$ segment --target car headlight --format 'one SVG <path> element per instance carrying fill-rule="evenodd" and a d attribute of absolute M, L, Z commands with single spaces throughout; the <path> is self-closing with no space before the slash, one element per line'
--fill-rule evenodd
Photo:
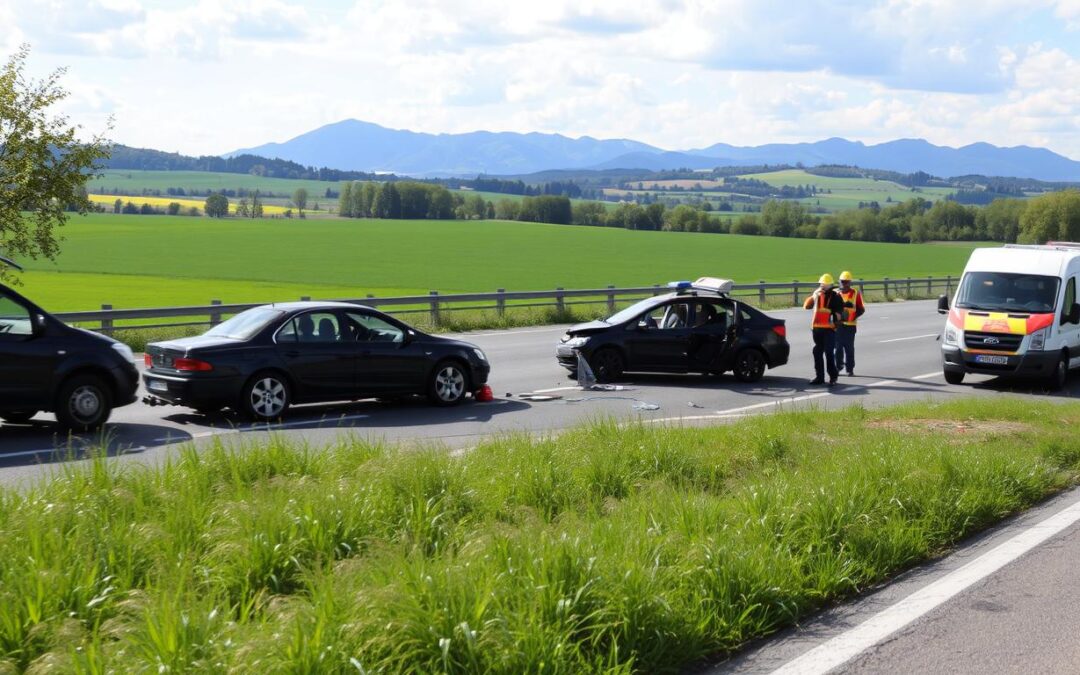
<path fill-rule="evenodd" d="M 1049 331 L 1049 327 L 1037 331 L 1031 334 L 1031 339 L 1029 345 L 1029 350 L 1034 351 L 1043 351 L 1045 347 L 1045 343 Z"/>
<path fill-rule="evenodd" d="M 474 348 L 473 350 L 478 359 L 482 362 L 487 363 L 487 359 L 485 354 L 482 350 L 478 348 Z"/>
<path fill-rule="evenodd" d="M 956 329 L 951 326 L 947 326 L 945 330 L 944 339 L 944 344 L 949 345 L 954 345 L 954 346 L 958 344 L 958 333 Z"/>
<path fill-rule="evenodd" d="M 113 343 L 111 346 L 122 358 L 131 363 L 137 363 L 133 352 L 129 346 L 123 343 Z"/>
<path fill-rule="evenodd" d="M 563 342 L 564 345 L 572 349 L 576 349 L 582 347 L 588 342 L 589 338 L 587 337 L 571 337 Z"/>

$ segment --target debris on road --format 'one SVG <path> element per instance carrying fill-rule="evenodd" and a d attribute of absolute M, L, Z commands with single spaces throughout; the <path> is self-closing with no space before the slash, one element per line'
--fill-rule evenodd
<path fill-rule="evenodd" d="M 700 405 L 699 405 L 692 401 L 691 401 L 689 402 L 688 403 L 688 407 L 698 409 L 702 409 L 705 407 Z"/>
<path fill-rule="evenodd" d="M 588 362 L 580 351 L 576 351 L 577 359 L 577 383 L 585 390 L 597 385 L 597 380 Z"/>
<path fill-rule="evenodd" d="M 633 409 L 640 411 L 651 411 L 660 409 L 660 405 L 655 403 L 651 403 L 643 401 L 639 401 L 633 405 Z"/>

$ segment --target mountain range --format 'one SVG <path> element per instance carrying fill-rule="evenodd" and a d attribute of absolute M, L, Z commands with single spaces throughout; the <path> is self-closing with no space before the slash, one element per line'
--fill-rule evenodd
<path fill-rule="evenodd" d="M 839 164 L 909 173 L 920 171 L 943 177 L 977 174 L 1055 181 L 1080 181 L 1080 162 L 1045 149 L 1027 146 L 1002 147 L 980 142 L 958 148 L 938 146 L 921 139 L 903 139 L 873 145 L 837 138 L 808 143 L 737 146 L 721 143 L 698 149 L 671 151 L 628 139 L 571 138 L 558 134 L 478 131 L 458 134 L 434 134 L 391 129 L 375 124 L 351 119 L 323 126 L 282 143 L 270 143 L 224 154 L 225 158 L 246 153 L 336 169 L 435 177 L 490 175 L 518 175 L 553 169 L 709 169 L 718 167 L 775 164 L 801 164 L 808 166 Z"/>

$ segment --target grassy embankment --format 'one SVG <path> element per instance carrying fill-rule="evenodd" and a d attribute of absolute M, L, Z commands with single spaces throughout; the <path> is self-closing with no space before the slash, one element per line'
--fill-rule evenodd
<path fill-rule="evenodd" d="M 0 669 L 35 671 L 584 673 L 671 672 L 728 652 L 946 551 L 960 540 L 1079 481 L 1080 443 L 1070 429 L 1080 422 L 1080 407 L 1004 399 L 913 405 L 879 411 L 784 413 L 717 428 L 671 429 L 598 423 L 547 439 L 514 437 L 488 442 L 456 458 L 442 450 L 377 447 L 354 440 L 318 450 L 278 440 L 239 451 L 219 447 L 187 451 L 161 466 L 70 465 L 54 480 L 0 499 Z"/>

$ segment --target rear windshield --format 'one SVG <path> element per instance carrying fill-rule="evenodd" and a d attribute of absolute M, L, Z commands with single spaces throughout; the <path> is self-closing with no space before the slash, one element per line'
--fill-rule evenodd
<path fill-rule="evenodd" d="M 280 310 L 265 308 L 255 308 L 236 315 L 208 331 L 205 335 L 208 336 L 242 340 L 251 338 L 275 320 L 283 316 L 285 312 Z"/>
<path fill-rule="evenodd" d="M 965 275 L 957 294 L 955 304 L 958 308 L 1004 312 L 1049 313 L 1055 311 L 1059 282 L 1057 277 L 1027 274 L 988 272 L 970 272 Z"/>

